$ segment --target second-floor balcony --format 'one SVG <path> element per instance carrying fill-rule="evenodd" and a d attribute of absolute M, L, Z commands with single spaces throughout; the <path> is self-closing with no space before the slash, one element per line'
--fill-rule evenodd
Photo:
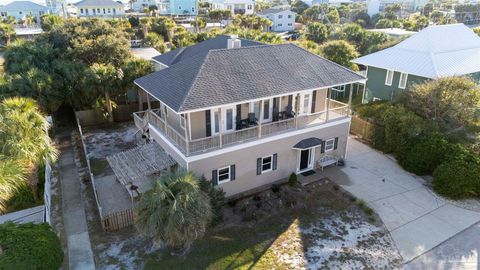
<path fill-rule="evenodd" d="M 263 138 L 320 125 L 348 117 L 349 111 L 349 105 L 326 97 L 322 100 L 322 104 L 318 104 L 315 110 L 311 104 L 307 104 L 308 99 L 312 102 L 312 96 L 303 99 L 294 97 L 293 106 L 278 106 L 284 98 L 280 97 L 276 104 L 279 109 L 275 109 L 275 99 L 266 100 L 253 103 L 246 103 L 228 107 L 215 109 L 178 116 L 179 121 L 173 120 L 176 116 L 168 116 L 168 112 L 165 108 L 148 110 L 134 113 L 134 120 L 137 128 L 147 131 L 149 124 L 153 127 L 180 150 L 184 155 L 189 156 L 203 153 Z M 292 104 L 291 98 L 288 104 Z M 303 112 L 301 108 L 306 108 Z M 286 104 L 287 97 L 284 100 Z"/>

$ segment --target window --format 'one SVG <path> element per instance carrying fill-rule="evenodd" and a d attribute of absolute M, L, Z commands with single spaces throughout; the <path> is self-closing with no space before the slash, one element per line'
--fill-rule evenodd
<path fill-rule="evenodd" d="M 399 88 L 404 89 L 405 89 L 407 81 L 408 75 L 407 73 L 401 73 L 400 76 L 399 84 Z"/>
<path fill-rule="evenodd" d="M 262 158 L 261 167 L 262 165 L 261 170 L 262 174 L 264 173 L 272 170 L 273 155 L 269 155 L 271 156 L 264 157 Z"/>
<path fill-rule="evenodd" d="M 97 13 L 101 14 L 99 13 L 101 13 L 100 8 L 97 8 Z"/>
<path fill-rule="evenodd" d="M 108 9 L 108 13 L 111 13 L 111 9 L 109 7 Z"/>
<path fill-rule="evenodd" d="M 247 9 L 250 10 L 252 9 L 252 5 L 247 5 Z"/>
<path fill-rule="evenodd" d="M 113 13 L 116 14 L 116 10 L 117 9 L 113 8 Z"/>
<path fill-rule="evenodd" d="M 335 146 L 335 139 L 333 138 L 328 140 L 325 143 L 325 152 L 331 151 L 334 150 Z"/>
<path fill-rule="evenodd" d="M 181 128 L 185 128 L 185 116 L 186 115 L 182 114 L 180 116 L 180 124 Z"/>
<path fill-rule="evenodd" d="M 22 11 L 19 11 L 19 14 L 23 14 Z"/>
<path fill-rule="evenodd" d="M 393 70 L 387 70 L 386 76 L 385 85 L 391 86 L 392 84 L 394 72 Z"/>
<path fill-rule="evenodd" d="M 181 10 L 182 9 L 181 6 L 178 6 L 178 9 Z"/>
<path fill-rule="evenodd" d="M 83 14 L 83 9 L 84 8 L 80 9 L 80 13 Z"/>
<path fill-rule="evenodd" d="M 281 25 L 283 24 L 278 24 L 279 27 L 283 26 Z"/>
<path fill-rule="evenodd" d="M 288 15 L 289 20 L 291 17 L 292 19 L 292 15 Z"/>
<path fill-rule="evenodd" d="M 292 26 L 292 23 L 288 23 L 288 26 Z"/>
<path fill-rule="evenodd" d="M 381 101 L 382 99 L 381 98 L 373 97 L 373 101 Z"/>
<path fill-rule="evenodd" d="M 195 8 L 193 7 L 191 8 L 192 12 L 195 12 Z"/>
<path fill-rule="evenodd" d="M 263 119 L 265 120 L 269 120 L 270 118 L 270 100 L 264 100 L 263 115 Z"/>
<path fill-rule="evenodd" d="M 282 19 L 283 17 L 283 15 L 278 15 L 278 19 Z"/>
<path fill-rule="evenodd" d="M 221 168 L 217 170 L 217 175 L 218 184 L 220 184 L 228 182 L 231 180 L 230 166 L 222 168 Z"/>
<path fill-rule="evenodd" d="M 103 10 L 103 14 L 106 14 L 106 11 L 104 7 Z"/>

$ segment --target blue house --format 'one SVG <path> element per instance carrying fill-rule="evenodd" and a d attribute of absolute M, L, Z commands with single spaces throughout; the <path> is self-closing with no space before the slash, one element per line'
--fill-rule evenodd
<path fill-rule="evenodd" d="M 197 0 L 160 0 L 158 3 L 158 12 L 162 15 L 197 15 Z"/>

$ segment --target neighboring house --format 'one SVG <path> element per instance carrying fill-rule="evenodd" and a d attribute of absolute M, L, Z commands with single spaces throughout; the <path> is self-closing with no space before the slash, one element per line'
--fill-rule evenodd
<path fill-rule="evenodd" d="M 428 1 L 429 0 L 368 0 L 366 1 L 367 7 L 367 12 L 369 16 L 372 16 L 379 13 L 384 11 L 385 7 L 386 7 L 393 4 L 400 4 L 402 7 L 402 11 L 409 13 L 415 12 L 421 10 L 425 5 Z"/>
<path fill-rule="evenodd" d="M 78 17 L 102 17 L 106 18 L 121 17 L 125 14 L 124 11 L 124 4 L 115 1 L 109 0 L 84 0 L 75 4 L 77 9 L 77 13 L 76 11 Z"/>
<path fill-rule="evenodd" d="M 211 0 L 209 1 L 210 5 L 210 9 L 213 10 L 230 10 L 232 15 L 233 16 L 239 14 L 254 14 L 255 12 L 255 1 L 253 0 Z"/>
<path fill-rule="evenodd" d="M 409 31 L 404 29 L 398 28 L 387 28 L 383 29 L 371 29 L 366 31 L 377 32 L 378 32 L 386 34 L 390 37 L 394 39 L 403 39 L 416 33 L 418 32 L 413 31 Z"/>
<path fill-rule="evenodd" d="M 271 31 L 278 32 L 293 31 L 295 28 L 295 21 L 296 13 L 288 9 L 280 9 L 272 8 L 261 11 L 258 15 L 262 17 L 266 18 L 272 21 L 272 25 L 269 30 Z"/>
<path fill-rule="evenodd" d="M 365 78 L 350 70 L 309 52 L 293 44 L 267 45 L 231 37 L 221 36 L 184 49 L 171 52 L 155 58 L 164 65 L 164 69 L 135 80 L 148 101 L 148 111 L 133 114 L 136 126 L 162 147 L 180 166 L 212 181 L 213 185 L 222 187 L 228 197 L 244 195 L 253 190 L 281 181 L 286 181 L 291 173 L 309 173 L 319 166 L 330 165 L 345 157 L 350 124 L 349 105 L 328 98 L 337 88 L 347 85 L 364 83 Z M 224 42 L 223 48 L 218 48 L 218 41 Z"/>
<path fill-rule="evenodd" d="M 179 16 L 181 15 L 188 16 L 197 15 L 197 1 L 195 0 L 160 0 L 157 2 L 158 12 L 159 14 L 164 15 L 175 15 Z"/>
<path fill-rule="evenodd" d="M 132 5 L 132 9 L 139 12 L 143 12 L 145 8 L 149 8 L 151 6 L 156 6 L 158 9 L 158 1 L 156 0 L 135 0 Z M 129 6 L 130 8 L 130 3 Z"/>
<path fill-rule="evenodd" d="M 429 79 L 437 79 L 443 77 L 468 75 L 478 81 L 480 77 L 480 37 L 463 24 L 430 26 L 413 35 L 409 38 L 390 48 L 361 57 L 353 60 L 353 62 L 367 67 L 367 79 L 364 101 L 381 100 L 390 100 L 401 90 L 408 89 L 415 83 L 420 83 Z"/>
<path fill-rule="evenodd" d="M 66 15 L 67 12 L 66 11 L 67 5 L 65 0 L 46 0 L 46 6 L 50 11 L 51 13 L 56 14 L 63 16 Z"/>
<path fill-rule="evenodd" d="M 35 3 L 30 1 L 15 1 L 0 7 L 0 18 L 4 19 L 10 16 L 14 17 L 19 21 L 25 19 L 26 16 L 32 16 L 36 19 L 39 24 L 40 20 L 40 17 L 44 15 L 49 13 L 49 9 L 46 7 Z"/>

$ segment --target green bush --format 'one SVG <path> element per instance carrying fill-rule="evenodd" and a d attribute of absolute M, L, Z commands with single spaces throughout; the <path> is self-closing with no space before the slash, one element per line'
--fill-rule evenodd
<path fill-rule="evenodd" d="M 298 182 L 297 176 L 296 174 L 292 172 L 290 176 L 289 175 L 288 184 L 291 186 L 295 186 Z"/>
<path fill-rule="evenodd" d="M 458 199 L 476 197 L 480 197 L 480 158 L 463 147 L 459 145 L 453 145 L 451 153 L 447 156 L 446 161 L 436 168 L 433 174 L 433 189 L 440 194 L 453 199 Z"/>
<path fill-rule="evenodd" d="M 0 258 L 0 269 L 50 269 L 54 270 L 59 269 L 62 263 L 64 255 L 57 235 L 53 232 L 48 224 L 35 224 L 31 223 L 23 224 L 16 224 L 8 221 L 7 223 L 0 225 L 0 245 L 2 252 Z"/>
<path fill-rule="evenodd" d="M 203 176 L 202 176 L 199 181 L 200 185 L 200 189 L 207 194 L 210 199 L 212 210 L 213 215 L 212 224 L 216 224 L 220 223 L 223 219 L 223 207 L 226 201 L 225 196 L 225 192 L 221 189 L 216 188 L 212 185 L 211 181 L 205 180 L 207 179 Z"/>
<path fill-rule="evenodd" d="M 436 167 L 443 163 L 451 151 L 453 149 L 443 135 L 437 133 L 429 135 L 419 137 L 411 140 L 405 152 L 404 152 L 397 157 L 399 164 L 408 171 L 420 175 L 432 174 Z"/>

